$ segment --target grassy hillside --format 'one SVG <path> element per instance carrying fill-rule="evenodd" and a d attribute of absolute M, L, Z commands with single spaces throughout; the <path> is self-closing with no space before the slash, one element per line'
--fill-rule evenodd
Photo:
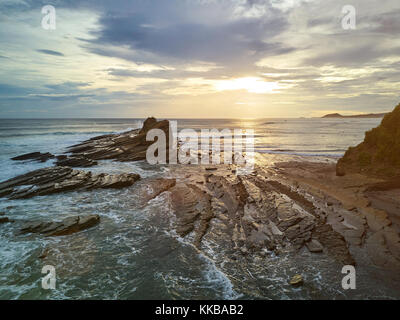
<path fill-rule="evenodd" d="M 337 162 L 337 175 L 343 175 L 349 172 L 353 172 L 362 173 L 378 177 L 387 178 L 392 178 L 393 176 L 400 175 L 400 103 L 392 112 L 385 115 L 381 123 L 378 127 L 366 132 L 364 141 L 356 147 L 350 147 L 342 158 Z"/>

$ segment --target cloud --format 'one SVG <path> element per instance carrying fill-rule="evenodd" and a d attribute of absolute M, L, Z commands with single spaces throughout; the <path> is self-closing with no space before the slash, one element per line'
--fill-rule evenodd
<path fill-rule="evenodd" d="M 307 115 L 302 111 L 346 109 L 376 111 L 394 103 L 398 96 L 400 41 L 398 37 L 400 30 L 400 3 L 396 0 L 387 0 L 377 4 L 363 0 L 351 0 L 357 12 L 357 30 L 343 30 L 341 26 L 342 6 L 349 3 L 345 0 L 164 0 L 113 0 L 53 1 L 57 14 L 57 30 L 53 32 L 43 30 L 40 25 L 41 9 L 48 2 L 32 0 L 7 0 L 0 3 L 0 39 L 5 45 L 0 48 L 0 59 L 8 62 L 0 64 L 0 113 L 11 108 L 46 110 L 72 112 L 76 115 L 87 107 L 95 114 L 96 110 L 107 113 L 105 106 L 121 111 L 124 107 L 131 113 L 135 111 L 181 114 L 206 117 L 218 112 L 222 115 L 230 114 L 231 107 L 241 101 L 247 101 L 241 112 L 253 116 Z"/>
<path fill-rule="evenodd" d="M 247 8 L 240 7 L 243 12 L 238 16 L 238 6 L 225 4 L 229 2 L 222 1 L 225 5 L 214 2 L 201 6 L 194 1 L 187 1 L 184 6 L 181 2 L 158 2 L 150 1 L 154 6 L 145 5 L 132 6 L 133 10 L 128 13 L 105 11 L 99 20 L 100 29 L 91 33 L 94 39 L 88 40 L 92 52 L 108 56 L 112 55 L 134 61 L 142 58 L 144 62 L 164 62 L 191 61 L 195 60 L 211 62 L 229 66 L 240 64 L 250 65 L 262 56 L 286 53 L 295 49 L 271 39 L 283 32 L 288 25 L 285 17 L 264 1 L 263 15 L 245 15 L 257 4 L 246 2 Z M 122 52 L 117 51 L 112 52 L 106 47 L 122 47 L 130 49 Z M 189 18 L 184 15 L 188 12 Z"/>
<path fill-rule="evenodd" d="M 36 51 L 44 54 L 56 56 L 64 56 L 64 54 L 60 52 L 46 49 L 37 49 Z"/>
<path fill-rule="evenodd" d="M 70 92 L 76 90 L 80 88 L 89 86 L 90 84 L 90 82 L 79 82 L 67 81 L 69 82 L 64 82 L 56 84 L 46 84 L 44 87 L 48 88 L 55 91 L 62 92 Z"/>
<path fill-rule="evenodd" d="M 30 88 L 26 88 L 18 86 L 2 83 L 0 83 L 0 97 L 3 96 L 7 96 L 24 95 L 29 93 L 33 91 L 34 90 Z"/>

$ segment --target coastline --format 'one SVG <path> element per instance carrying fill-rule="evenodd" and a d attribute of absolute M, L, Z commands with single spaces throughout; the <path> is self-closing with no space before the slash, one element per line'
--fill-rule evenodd
<path fill-rule="evenodd" d="M 144 177 L 132 185 L 121 188 L 121 193 L 138 200 L 136 204 L 122 204 L 129 212 L 134 208 L 149 218 L 159 228 L 160 222 L 169 234 L 209 262 L 231 289 L 229 298 L 264 298 L 269 297 L 293 299 L 307 297 L 316 299 L 381 297 L 386 296 L 397 298 L 400 281 L 397 276 L 399 268 L 399 250 L 395 219 L 381 210 L 382 203 L 375 198 L 389 197 L 394 200 L 390 190 L 377 194 L 365 196 L 363 192 L 367 186 L 380 181 L 357 175 L 335 177 L 335 157 L 256 153 L 255 171 L 245 176 L 236 176 L 234 165 L 172 165 L 159 167 L 155 176 Z M 89 241 L 85 239 L 85 234 L 103 238 L 98 229 L 108 228 L 107 214 L 99 212 L 100 224 L 92 228 L 66 236 L 66 247 L 61 254 L 51 242 L 32 258 L 37 260 L 39 264 L 55 264 L 66 280 L 72 274 L 85 273 L 94 268 L 95 261 L 91 257 L 83 271 L 65 261 L 69 255 L 75 255 L 74 261 L 83 263 L 76 250 Z M 381 293 L 371 296 L 365 283 L 357 293 L 345 292 L 340 287 L 341 269 L 344 264 L 355 264 L 363 281 L 372 286 L 381 280 Z M 65 194 L 68 198 L 101 198 L 102 189 Z M 303 277 L 305 283 L 298 292 L 287 282 L 295 275 L 294 270 Z M 76 170 L 104 173 L 101 159 L 97 167 Z M 168 247 L 162 246 L 155 251 L 155 257 L 159 257 L 159 252 L 169 251 Z M 121 167 L 115 174 L 126 174 L 130 167 Z M 6 225 L 10 230 L 18 228 L 18 222 Z M 145 171 L 146 166 L 143 160 L 136 163 Z M 117 196 L 114 208 L 120 207 Z M 52 199 L 52 195 L 46 195 L 45 201 Z M 321 280 L 313 277 L 321 272 Z M 74 238 L 83 241 L 80 246 Z M 116 160 L 106 160 L 114 164 Z"/>

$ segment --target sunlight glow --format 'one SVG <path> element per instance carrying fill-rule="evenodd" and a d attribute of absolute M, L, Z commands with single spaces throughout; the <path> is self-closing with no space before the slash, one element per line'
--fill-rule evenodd
<path fill-rule="evenodd" d="M 238 78 L 230 80 L 220 80 L 215 83 L 215 87 L 218 91 L 233 90 L 245 90 L 251 93 L 256 93 L 260 94 L 269 93 L 276 93 L 281 87 L 278 82 L 267 82 L 260 78 L 256 77 L 245 77 L 243 78 Z"/>

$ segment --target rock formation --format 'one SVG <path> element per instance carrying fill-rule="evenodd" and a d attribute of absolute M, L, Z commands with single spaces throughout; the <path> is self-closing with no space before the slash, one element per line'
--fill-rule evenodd
<path fill-rule="evenodd" d="M 69 217 L 65 219 L 60 222 L 28 222 L 23 225 L 20 230 L 22 234 L 29 233 L 37 233 L 41 234 L 45 236 L 60 236 L 67 235 L 81 231 L 92 227 L 96 225 L 100 222 L 100 217 L 97 215 L 89 215 L 87 216 L 77 216 Z"/>
<path fill-rule="evenodd" d="M 33 160 L 43 162 L 45 162 L 50 159 L 54 158 L 54 155 L 50 153 L 32 152 L 33 153 L 29 153 L 18 156 L 11 158 L 11 160 L 20 160 L 18 161 L 27 160 Z"/>
<path fill-rule="evenodd" d="M 176 217 L 174 221 L 174 227 L 178 235 L 183 238 L 189 237 L 194 245 L 201 250 L 203 238 L 216 243 L 227 252 L 236 252 L 240 254 L 256 253 L 266 249 L 277 254 L 282 250 L 299 249 L 305 245 L 311 253 L 315 253 L 323 251 L 333 257 L 339 262 L 345 264 L 356 264 L 349 251 L 347 242 L 344 237 L 333 229 L 331 225 L 326 224 L 326 218 L 321 210 L 317 209 L 314 204 L 298 193 L 293 191 L 288 187 L 261 174 L 257 174 L 246 176 L 227 175 L 221 171 L 221 175 L 208 173 L 204 173 L 202 177 L 195 174 L 173 184 L 164 183 L 164 190 L 169 192 L 169 199 Z"/>
<path fill-rule="evenodd" d="M 50 167 L 37 170 L 31 172 L 0 183 L 0 197 L 7 197 L 10 199 L 16 199 L 29 198 L 35 196 L 46 195 L 68 191 L 89 190 L 103 188 L 120 188 L 130 186 L 141 178 L 138 174 L 120 174 L 112 175 L 103 173 L 95 174 L 86 171 L 74 170 L 68 167 Z"/>
<path fill-rule="evenodd" d="M 57 156 L 57 161 L 55 164 L 58 166 L 79 167 L 90 167 L 94 166 L 98 164 L 98 162 L 81 156 L 68 156 L 65 155 L 61 156 Z"/>
<path fill-rule="evenodd" d="M 11 222 L 11 220 L 7 217 L 0 217 L 0 224 Z"/>
<path fill-rule="evenodd" d="M 253 173 L 241 176 L 236 175 L 235 166 L 224 165 L 197 167 L 178 165 L 171 167 L 167 174 L 161 177 L 146 179 L 138 183 L 139 187 L 131 189 L 138 194 L 138 204 L 142 207 L 147 205 L 149 201 L 163 194 L 173 212 L 171 224 L 177 235 L 189 241 L 197 248 L 201 250 L 213 245 L 234 260 L 239 255 L 245 258 L 250 254 L 261 255 L 267 251 L 279 255 L 283 252 L 295 251 L 304 249 L 313 254 L 327 254 L 343 264 L 356 264 L 349 250 L 349 246 L 360 247 L 367 243 L 369 249 L 381 242 L 380 234 L 376 236 L 376 241 L 367 237 L 367 226 L 366 219 L 361 212 L 345 210 L 332 199 L 327 199 L 323 204 L 308 196 L 300 189 L 257 165 Z M 114 159 L 118 161 L 133 161 L 145 159 L 147 147 L 154 141 L 146 141 L 146 133 L 153 128 L 163 130 L 168 138 L 169 124 L 167 120 L 159 121 L 149 117 L 144 123 L 142 129 L 133 130 L 119 134 L 112 134 L 95 137 L 70 148 L 71 155 L 57 156 L 56 166 L 38 170 L 9 180 L 0 184 L 0 196 L 17 199 L 68 191 L 89 190 L 100 188 L 118 188 L 130 186 L 141 177 L 136 174 L 94 174 L 88 171 L 75 170 L 69 167 L 95 165 L 99 159 Z M 382 137 L 389 138 L 396 151 L 399 132 L 394 123 L 399 120 L 400 106 L 393 113 L 385 117 L 380 127 L 367 134 L 366 141 L 353 150 L 371 153 L 371 164 L 356 172 L 373 172 L 376 153 L 389 154 L 386 148 L 377 148 Z M 28 223 L 21 229 L 22 233 L 31 232 L 47 235 L 63 235 L 81 230 L 98 222 L 95 215 L 88 218 L 74 217 L 58 222 L 46 222 Z M 338 169 L 343 162 L 346 171 L 357 167 L 351 161 L 358 158 L 349 150 L 343 159 L 338 162 Z M 304 179 L 307 175 L 307 164 L 302 161 L 296 169 Z M 394 183 L 372 186 L 368 192 L 384 189 Z M 398 239 L 394 236 L 388 237 L 388 232 L 381 235 L 393 243 Z M 281 173 L 286 169 L 285 164 L 281 163 L 276 171 Z M 334 177 L 334 164 L 328 165 L 332 176 Z M 316 173 L 326 178 L 323 170 Z M 392 167 L 396 167 L 394 162 L 389 158 Z M 310 164 L 311 168 L 319 167 L 315 164 Z M 378 261 L 383 259 L 375 256 Z M 375 201 L 381 201 L 376 197 Z"/>
<path fill-rule="evenodd" d="M 155 142 L 151 141 L 146 141 L 146 135 L 149 130 L 154 129 L 159 129 L 165 132 L 167 143 L 166 148 L 168 148 L 169 124 L 168 120 L 157 121 L 155 118 L 149 118 L 144 121 L 142 129 L 138 130 L 138 129 L 118 134 L 105 135 L 93 138 L 73 146 L 69 148 L 69 152 L 77 156 L 93 160 L 110 159 L 114 159 L 120 161 L 137 161 L 146 159 L 146 151 L 149 146 Z"/>
<path fill-rule="evenodd" d="M 342 176 L 348 173 L 360 173 L 374 177 L 386 179 L 395 177 L 400 175 L 400 103 L 392 112 L 386 115 L 378 127 L 366 132 L 364 141 L 356 147 L 350 147 L 342 158 L 337 162 L 336 172 L 338 176 Z"/>
<path fill-rule="evenodd" d="M 141 205 L 144 206 L 151 200 L 155 198 L 162 193 L 168 190 L 176 185 L 176 179 L 171 179 L 160 178 L 156 179 L 147 179 L 143 187 L 140 191 L 141 197 Z"/>
<path fill-rule="evenodd" d="M 291 284 L 289 285 L 296 286 L 301 286 L 303 283 L 303 279 L 301 275 L 297 275 L 293 276 L 289 283 Z"/>

